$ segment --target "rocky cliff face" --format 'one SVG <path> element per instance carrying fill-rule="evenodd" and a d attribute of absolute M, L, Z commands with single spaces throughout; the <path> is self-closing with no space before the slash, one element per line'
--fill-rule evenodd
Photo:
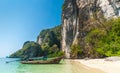
<path fill-rule="evenodd" d="M 118 18 L 116 17 L 120 16 L 120 0 L 65 0 L 65 2 L 63 6 L 62 19 L 62 50 L 65 51 L 66 57 L 69 58 L 70 56 L 70 46 L 74 44 L 79 44 L 81 47 L 84 53 L 88 53 L 86 51 L 87 48 L 85 47 L 88 45 L 85 41 L 85 38 L 88 32 L 94 28 L 96 28 L 102 26 L 102 24 L 99 24 L 106 19 L 109 20 L 107 19 L 114 18 Z M 87 54 L 86 55 L 87 57 Z"/>
<path fill-rule="evenodd" d="M 49 48 L 53 46 L 53 45 L 57 45 L 58 47 L 59 48 L 60 48 L 61 34 L 61 26 L 57 26 L 55 27 L 50 29 L 42 30 L 37 38 L 37 43 L 41 45 L 43 47 L 41 48 L 48 47 L 49 47 Z"/>

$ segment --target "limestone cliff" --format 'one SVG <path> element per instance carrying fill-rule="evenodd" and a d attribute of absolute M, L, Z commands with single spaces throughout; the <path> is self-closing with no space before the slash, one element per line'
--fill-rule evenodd
<path fill-rule="evenodd" d="M 41 45 L 42 48 L 46 47 L 50 47 L 49 48 L 53 46 L 53 45 L 57 45 L 60 50 L 60 48 L 61 34 L 61 26 L 60 25 L 55 27 L 54 28 L 42 30 L 38 36 L 37 39 L 37 43 Z"/>
<path fill-rule="evenodd" d="M 117 18 L 119 15 L 120 17 L 120 0 L 65 0 L 63 7 L 62 18 L 62 50 L 65 51 L 66 57 L 69 58 L 70 56 L 70 46 L 74 44 L 79 44 L 81 47 L 86 57 L 87 56 L 89 55 L 87 51 L 85 50 L 87 50 L 86 46 L 89 45 L 85 42 L 85 38 L 87 34 L 91 29 L 99 27 L 101 27 L 104 25 L 100 24 L 100 23 L 106 19 Z"/>

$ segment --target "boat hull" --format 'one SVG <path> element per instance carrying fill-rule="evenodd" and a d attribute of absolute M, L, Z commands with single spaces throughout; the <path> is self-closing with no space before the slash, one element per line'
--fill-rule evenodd
<path fill-rule="evenodd" d="M 42 60 L 30 61 L 21 61 L 22 64 L 59 64 L 62 58 L 63 57 L 59 57 L 49 60 Z"/>

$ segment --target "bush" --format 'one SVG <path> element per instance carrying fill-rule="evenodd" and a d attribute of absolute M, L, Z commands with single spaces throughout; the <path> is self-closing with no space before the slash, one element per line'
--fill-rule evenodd
<path fill-rule="evenodd" d="M 93 49 L 101 56 L 99 57 L 112 56 L 120 56 L 120 18 L 116 19 L 114 19 L 107 21 L 103 24 L 104 26 L 105 27 L 100 27 L 98 30 L 98 28 L 91 30 L 87 36 L 86 37 L 86 42 L 87 42 L 92 46 L 92 50 Z"/>
<path fill-rule="evenodd" d="M 51 58 L 52 57 L 59 57 L 64 56 L 64 52 L 62 51 L 57 52 L 52 54 L 50 54 L 47 56 Z"/>
<path fill-rule="evenodd" d="M 71 58 L 78 58 L 81 53 L 82 55 L 82 50 L 80 46 L 81 45 L 72 45 L 71 48 Z"/>

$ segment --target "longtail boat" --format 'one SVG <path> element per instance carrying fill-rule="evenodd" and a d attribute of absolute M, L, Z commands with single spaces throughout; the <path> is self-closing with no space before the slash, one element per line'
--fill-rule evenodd
<path fill-rule="evenodd" d="M 59 64 L 62 58 L 63 57 L 57 57 L 53 58 L 45 60 L 31 60 L 25 61 L 21 61 L 22 64 Z"/>

